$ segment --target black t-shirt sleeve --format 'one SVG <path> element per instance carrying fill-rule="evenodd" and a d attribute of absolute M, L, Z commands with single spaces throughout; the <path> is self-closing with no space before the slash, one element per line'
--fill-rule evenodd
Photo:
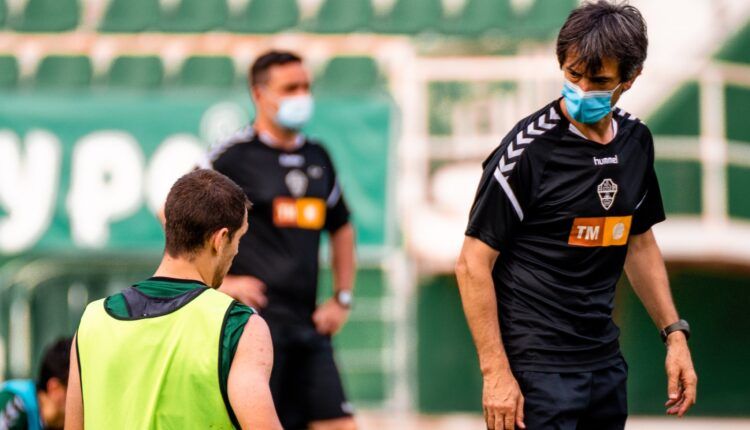
<path fill-rule="evenodd" d="M 209 168 L 214 170 L 227 176 L 231 173 L 232 167 L 232 158 L 227 156 L 225 152 L 218 155 L 212 160 L 207 157 L 207 158 L 203 165 L 207 167 L 204 168 Z"/>
<path fill-rule="evenodd" d="M 649 162 L 644 182 L 644 186 L 639 201 L 636 206 L 631 227 L 631 234 L 638 235 L 646 232 L 654 225 L 665 220 L 666 218 L 659 185 L 654 166 L 654 153 L 653 140 L 651 134 L 647 133 L 649 157 Z"/>
<path fill-rule="evenodd" d="M 532 193 L 530 157 L 526 154 L 516 157 L 509 157 L 506 142 L 484 163 L 484 169 L 470 214 L 466 235 L 477 238 L 497 251 L 504 252 L 513 236 L 514 232 L 520 225 L 524 217 L 524 212 L 528 208 Z"/>
<path fill-rule="evenodd" d="M 327 166 L 326 169 L 329 173 L 329 181 L 328 194 L 326 200 L 326 217 L 324 229 L 329 232 L 334 232 L 349 222 L 350 218 L 350 212 L 347 204 L 333 163 L 326 151 L 323 149 Z"/>

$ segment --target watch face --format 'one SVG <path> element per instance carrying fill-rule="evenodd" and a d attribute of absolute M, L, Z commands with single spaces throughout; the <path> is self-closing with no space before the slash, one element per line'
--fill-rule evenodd
<path fill-rule="evenodd" d="M 352 296 L 351 292 L 347 291 L 339 291 L 337 294 L 337 301 L 341 304 L 345 306 L 349 306 L 351 304 L 352 300 Z"/>

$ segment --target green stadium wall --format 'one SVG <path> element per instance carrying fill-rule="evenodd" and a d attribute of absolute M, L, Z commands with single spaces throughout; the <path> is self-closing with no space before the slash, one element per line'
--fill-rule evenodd
<path fill-rule="evenodd" d="M 688 268 L 670 268 L 669 273 L 675 301 L 682 316 L 690 321 L 693 332 L 690 344 L 699 379 L 697 403 L 690 415 L 715 416 L 750 416 L 747 388 L 750 384 L 750 375 L 746 368 L 750 360 L 750 321 L 743 317 L 750 306 L 750 296 L 746 290 L 750 282 L 750 276 L 723 271 Z M 418 408 L 428 413 L 464 412 L 480 413 L 481 409 L 481 381 L 476 354 L 463 313 L 456 284 L 452 275 L 424 278 L 420 284 L 417 308 L 418 334 Z M 621 346 L 629 367 L 628 398 L 630 414 L 663 415 L 667 387 L 664 369 L 665 349 L 653 324 L 624 277 L 617 287 L 615 319 L 621 330 Z"/>

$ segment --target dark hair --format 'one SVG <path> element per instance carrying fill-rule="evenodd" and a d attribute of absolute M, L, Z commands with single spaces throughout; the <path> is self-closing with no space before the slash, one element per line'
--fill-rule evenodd
<path fill-rule="evenodd" d="M 301 63 L 302 61 L 301 57 L 289 51 L 279 51 L 273 50 L 265 53 L 257 58 L 250 69 L 249 76 L 249 81 L 251 86 L 261 85 L 266 83 L 268 79 L 269 71 L 273 66 L 278 66 L 293 63 Z"/>
<path fill-rule="evenodd" d="M 648 43 L 646 23 L 638 9 L 626 3 L 613 3 L 603 0 L 587 2 L 572 11 L 560 31 L 557 41 L 557 56 L 561 68 L 566 60 L 566 56 L 573 50 L 578 56 L 576 64 L 584 64 L 586 72 L 593 74 L 601 70 L 603 58 L 612 58 L 618 61 L 621 81 L 627 81 L 633 78 L 646 59 Z"/>
<path fill-rule="evenodd" d="M 72 338 L 60 338 L 48 347 L 43 354 L 37 386 L 37 391 L 46 391 L 48 381 L 53 378 L 60 380 L 62 384 L 67 386 L 70 361 L 70 354 Z"/>
<path fill-rule="evenodd" d="M 165 206 L 165 231 L 166 243 L 165 250 L 170 256 L 177 257 L 187 254 L 191 255 L 202 248 L 211 235 L 222 228 L 227 228 L 231 238 L 242 226 L 246 214 L 251 205 L 242 189 L 227 177 L 213 170 L 199 169 L 185 175 L 176 181 L 168 194 Z"/>

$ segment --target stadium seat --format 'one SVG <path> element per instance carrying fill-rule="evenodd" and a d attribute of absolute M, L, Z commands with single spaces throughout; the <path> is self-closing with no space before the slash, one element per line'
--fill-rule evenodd
<path fill-rule="evenodd" d="M 699 88 L 697 83 L 692 82 L 683 85 L 664 103 L 663 103 L 647 121 L 652 132 L 656 135 L 683 136 L 699 136 L 700 115 L 699 110 Z"/>
<path fill-rule="evenodd" d="M 372 57 L 346 56 L 332 58 L 315 84 L 315 90 L 324 93 L 347 93 L 345 94 L 376 92 L 383 89 L 383 80 L 376 62 Z"/>
<path fill-rule="evenodd" d="M 0 56 L 0 88 L 11 88 L 17 85 L 18 78 L 18 64 L 16 58 L 12 56 Z"/>
<path fill-rule="evenodd" d="M 535 0 L 532 6 L 513 20 L 514 25 L 512 29 L 513 34 L 516 38 L 523 39 L 539 39 L 544 40 L 554 38 L 568 15 L 579 4 L 578 0 Z"/>
<path fill-rule="evenodd" d="M 507 32 L 510 25 L 513 19 L 511 5 L 509 0 L 468 0 L 462 11 L 458 16 L 446 19 L 442 27 L 443 33 L 470 36 L 478 36 L 490 31 L 497 33 Z"/>
<path fill-rule="evenodd" d="M 750 106 L 750 89 L 739 85 L 727 85 L 725 89 L 726 135 L 730 141 L 743 142 L 750 146 L 750 123 L 747 119 L 748 106 Z"/>
<path fill-rule="evenodd" d="M 733 63 L 750 64 L 750 24 L 746 25 L 726 43 L 716 56 L 719 60 Z"/>
<path fill-rule="evenodd" d="M 312 31 L 319 33 L 346 33 L 360 31 L 368 29 L 373 15 L 373 8 L 370 0 L 326 0 L 322 6 L 315 20 L 310 27 Z"/>
<path fill-rule="evenodd" d="M 92 65 L 88 56 L 48 56 L 42 60 L 37 70 L 36 77 L 36 85 L 40 87 L 53 88 L 78 88 L 87 86 L 91 83 L 92 75 Z"/>
<path fill-rule="evenodd" d="M 430 30 L 438 30 L 441 25 L 443 17 L 442 6 L 441 0 L 398 0 L 391 10 L 386 16 L 379 19 L 375 19 L 373 23 L 373 29 L 379 32 L 387 33 L 408 34 L 416 34 Z"/>
<path fill-rule="evenodd" d="M 7 11 L 6 4 L 5 0 L 0 0 L 0 27 L 4 27 L 7 15 Z"/>
<path fill-rule="evenodd" d="M 110 68 L 108 75 L 108 84 L 113 87 L 148 88 L 156 88 L 162 84 L 164 71 L 161 59 L 157 56 L 122 56 L 115 59 Z"/>
<path fill-rule="evenodd" d="M 747 184 L 750 184 L 750 168 L 743 166 L 730 164 L 727 169 L 728 197 L 728 207 L 730 216 L 739 218 L 750 219 L 750 199 L 747 198 Z"/>
<path fill-rule="evenodd" d="M 159 23 L 160 11 L 158 0 L 111 0 L 100 28 L 104 32 L 138 32 L 153 29 L 157 27 Z"/>
<path fill-rule="evenodd" d="M 194 56 L 189 58 L 184 62 L 179 75 L 179 84 L 184 86 L 203 87 L 228 87 L 234 85 L 236 76 L 234 64 L 231 58 L 222 56 Z"/>
<path fill-rule="evenodd" d="M 698 215 L 702 213 L 702 168 L 700 162 L 691 160 L 679 160 L 657 159 L 655 163 L 655 168 L 661 190 L 664 207 L 668 214 L 689 214 Z"/>
<path fill-rule="evenodd" d="M 78 0 L 29 0 L 25 7 L 20 21 L 15 27 L 18 31 L 29 32 L 58 32 L 72 30 L 78 25 L 80 12 Z"/>
<path fill-rule="evenodd" d="M 228 27 L 231 31 L 243 33 L 274 33 L 294 27 L 298 23 L 299 17 L 299 9 L 296 0 L 252 0 L 246 8 L 235 15 L 230 17 Z"/>
<path fill-rule="evenodd" d="M 217 29 L 224 26 L 226 22 L 228 10 L 225 0 L 181 0 L 174 10 L 163 11 L 161 29 L 168 32 L 203 32 Z"/>

